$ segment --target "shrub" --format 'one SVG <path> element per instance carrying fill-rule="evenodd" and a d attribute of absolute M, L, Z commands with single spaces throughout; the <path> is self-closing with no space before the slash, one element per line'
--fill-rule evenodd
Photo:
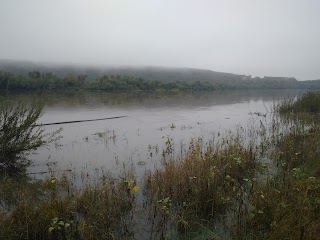
<path fill-rule="evenodd" d="M 44 146 L 53 141 L 57 138 L 58 131 L 51 133 L 44 133 L 44 128 L 36 124 L 36 121 L 42 116 L 45 101 L 41 97 L 40 100 L 35 100 L 29 104 L 22 101 L 23 100 L 14 101 L 7 98 L 1 98 L 0 103 L 0 171 L 18 172 L 24 169 L 30 162 L 27 158 L 32 152 L 42 146 Z"/>

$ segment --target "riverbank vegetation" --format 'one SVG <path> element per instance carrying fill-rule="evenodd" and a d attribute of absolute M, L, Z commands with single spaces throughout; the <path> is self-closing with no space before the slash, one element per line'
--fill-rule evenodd
<path fill-rule="evenodd" d="M 77 90 L 106 91 L 110 92 L 121 91 L 201 91 L 230 90 L 239 89 L 243 90 L 252 89 L 312 89 L 320 88 L 320 81 L 312 81 L 300 82 L 291 78 L 275 78 L 271 77 L 257 78 L 246 77 L 233 79 L 234 78 L 219 80 L 205 80 L 197 77 L 187 80 L 182 79 L 169 81 L 165 78 L 161 80 L 154 80 L 146 79 L 141 77 L 124 75 L 100 75 L 95 78 L 91 79 L 85 74 L 65 73 L 63 76 L 57 75 L 52 72 L 45 72 L 33 71 L 26 74 L 17 74 L 10 72 L 6 72 L 0 71 L 0 91 L 8 91 L 12 92 L 23 91 L 60 91 Z"/>
<path fill-rule="evenodd" d="M 198 232 L 199 226 L 205 226 L 212 234 L 210 239 L 317 239 L 320 228 L 320 162 L 319 151 L 320 137 L 319 118 L 310 123 L 303 122 L 298 119 L 289 120 L 282 110 L 275 114 L 271 127 L 261 123 L 258 128 L 244 131 L 240 129 L 236 134 L 232 134 L 215 144 L 208 144 L 204 149 L 201 141 L 192 143 L 186 156 L 178 160 L 174 158 L 164 161 L 163 168 L 155 172 L 146 173 L 146 192 L 153 205 L 158 206 L 156 211 L 162 218 L 163 225 L 174 226 L 182 234 Z M 314 93 L 306 93 L 297 99 L 285 100 L 278 105 L 278 109 L 282 109 L 290 102 L 293 108 L 297 106 L 304 106 L 304 110 L 311 107 L 304 103 L 320 104 L 308 100 L 317 97 L 319 92 Z M 186 234 L 181 239 L 190 237 Z"/>
<path fill-rule="evenodd" d="M 44 133 L 44 128 L 37 125 L 37 121 L 42 114 L 45 100 L 38 98 L 29 104 L 26 103 L 21 100 L 14 102 L 5 97 L 1 97 L 0 102 L 0 171 L 8 171 L 14 173 L 20 172 L 27 167 L 30 162 L 27 158 L 34 151 L 40 147 L 45 146 L 57 139 L 59 131 L 51 133 Z"/>
<path fill-rule="evenodd" d="M 87 182 L 88 176 L 79 176 L 83 185 L 80 190 L 74 184 L 77 180 L 71 175 L 66 174 L 58 176 L 53 175 L 44 180 L 34 180 L 28 177 L 16 179 L 13 179 L 7 176 L 1 176 L 0 189 L 1 196 L 0 203 L 0 239 L 93 239 L 128 239 L 132 235 L 131 222 L 132 209 L 135 203 L 135 197 L 136 187 L 134 177 L 128 173 L 123 172 L 122 179 L 116 179 L 105 173 L 98 183 Z M 15 189 L 14 193 L 10 190 Z"/>
<path fill-rule="evenodd" d="M 283 101 L 283 102 L 279 107 L 279 112 L 283 114 L 286 113 L 286 114 L 295 113 L 309 113 L 313 114 L 316 113 L 320 113 L 320 92 L 318 91 L 311 91 L 297 97 L 297 99 L 291 98 L 289 98 Z"/>
<path fill-rule="evenodd" d="M 319 113 L 319 108 L 313 108 L 319 92 L 305 94 L 297 98 L 280 101 L 268 117 L 258 116 L 257 124 L 247 128 L 240 127 L 235 131 L 224 134 L 216 133 L 209 142 L 204 142 L 200 137 L 191 141 L 185 154 L 177 156 L 173 139 L 167 139 L 163 151 L 160 167 L 146 171 L 141 179 L 137 179 L 134 169 L 123 167 L 116 177 L 104 172 L 93 181 L 90 176 L 83 173 L 67 173 L 57 176 L 53 171 L 45 180 L 35 180 L 27 177 L 21 178 L 18 182 L 7 175 L 1 177 L 0 190 L 0 238 L 11 239 L 200 239 L 317 239 L 320 231 L 320 131 L 319 120 L 316 115 L 309 121 L 302 121 L 298 118 L 290 118 L 287 113 L 294 111 L 297 117 L 301 111 Z M 17 184 L 24 187 L 11 191 Z"/>

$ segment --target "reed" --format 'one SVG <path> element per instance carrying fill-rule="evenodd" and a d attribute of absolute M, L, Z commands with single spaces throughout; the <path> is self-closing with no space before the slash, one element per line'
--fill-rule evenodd
<path fill-rule="evenodd" d="M 205 150 L 201 141 L 191 143 L 187 154 L 180 159 L 174 157 L 166 158 L 161 169 L 145 173 L 145 192 L 148 204 L 153 206 L 151 213 L 154 222 L 158 223 L 158 229 L 163 232 L 159 238 L 165 240 L 165 232 L 170 232 L 175 227 L 184 239 L 194 239 L 194 232 L 199 231 L 199 225 L 204 226 L 215 235 L 214 239 L 222 238 L 243 239 L 317 239 L 320 225 L 320 129 L 315 118 L 307 122 L 298 118 L 302 116 L 297 114 L 296 121 L 286 121 L 288 114 L 278 118 L 282 111 L 278 108 L 270 125 L 260 121 L 259 125 L 235 134 L 231 133 L 216 144 L 207 144 Z M 290 100 L 286 99 L 277 106 L 293 106 L 299 100 Z M 202 233 L 198 232 L 200 236 L 206 237 Z"/>
<path fill-rule="evenodd" d="M 278 104 L 278 109 L 280 113 L 319 113 L 320 111 L 320 91 L 310 91 L 301 95 L 296 98 L 288 98 L 280 102 L 279 106 Z"/>
<path fill-rule="evenodd" d="M 154 205 L 156 210 L 154 214 L 159 214 L 163 220 L 167 220 L 168 224 L 176 224 L 178 229 L 182 232 L 186 232 L 193 229 L 204 220 L 210 221 L 220 216 L 228 211 L 234 217 L 239 218 L 239 222 L 235 223 L 239 229 L 241 228 L 240 216 L 246 211 L 244 203 L 247 195 L 251 190 L 255 175 L 255 171 L 260 168 L 255 156 L 252 146 L 246 146 L 236 139 L 231 137 L 223 140 L 221 144 L 213 145 L 209 145 L 204 151 L 201 142 L 192 142 L 188 153 L 181 160 L 172 159 L 165 161 L 163 169 L 152 172 L 150 171 L 145 174 L 145 182 L 146 196 L 150 200 L 149 204 Z"/>
<path fill-rule="evenodd" d="M 130 213 L 135 203 L 135 180 L 132 173 L 128 172 L 118 180 L 106 174 L 99 183 L 95 184 L 89 183 L 84 187 L 78 188 L 74 186 L 74 180 L 66 175 L 59 177 L 52 176 L 44 181 L 36 183 L 29 179 L 26 184 L 30 186 L 28 190 L 25 188 L 15 189 L 15 194 L 20 196 L 17 202 L 13 206 L 2 201 L 0 225 L 0 239 L 124 239 L 131 235 L 131 220 Z M 5 179 L 1 186 L 10 185 L 10 179 Z M 34 193 L 36 186 L 38 194 Z"/>

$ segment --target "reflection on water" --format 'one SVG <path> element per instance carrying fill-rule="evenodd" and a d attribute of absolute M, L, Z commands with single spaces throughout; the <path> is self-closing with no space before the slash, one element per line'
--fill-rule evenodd
<path fill-rule="evenodd" d="M 70 94 L 50 94 L 45 109 L 45 113 L 39 121 L 43 123 L 122 116 L 129 116 L 125 118 L 102 121 L 77 123 L 54 126 L 47 126 L 45 130 L 52 131 L 62 126 L 62 139 L 48 147 L 40 149 L 37 155 L 33 156 L 35 161 L 29 172 L 45 171 L 49 168 L 62 169 L 68 169 L 86 172 L 101 168 L 112 171 L 117 171 L 118 166 L 124 163 L 133 165 L 138 175 L 146 168 L 151 168 L 158 164 L 162 150 L 165 146 L 165 142 L 169 139 L 173 141 L 176 151 L 182 153 L 188 145 L 191 138 L 201 137 L 207 140 L 212 138 L 214 132 L 223 132 L 228 129 L 233 129 L 239 125 L 245 126 L 253 117 L 262 118 L 271 108 L 273 102 L 282 97 L 296 94 L 299 92 L 285 91 L 227 91 L 223 92 L 201 93 L 128 93 L 78 92 Z M 255 112 L 263 113 L 259 116 L 250 114 Z M 27 100 L 32 96 L 23 95 Z"/>
<path fill-rule="evenodd" d="M 50 107 L 79 107 L 84 106 L 97 107 L 101 107 L 102 105 L 115 108 L 129 108 L 133 107 L 154 108 L 161 108 L 176 107 L 183 108 L 206 107 L 214 105 L 222 105 L 242 102 L 275 99 L 285 96 L 289 96 L 298 93 L 293 91 L 263 91 L 259 90 L 255 91 L 224 91 L 196 93 L 156 93 L 134 92 L 124 93 L 84 92 L 79 92 L 59 94 L 51 94 L 47 106 Z"/>

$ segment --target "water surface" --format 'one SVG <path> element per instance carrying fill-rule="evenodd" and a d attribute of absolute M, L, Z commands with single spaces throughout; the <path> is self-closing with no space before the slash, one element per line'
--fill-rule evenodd
<path fill-rule="evenodd" d="M 158 164 L 162 150 L 166 146 L 165 142 L 169 140 L 175 144 L 175 151 L 178 153 L 186 150 L 191 139 L 200 137 L 207 141 L 216 133 L 234 129 L 238 126 L 245 126 L 255 118 L 265 118 L 254 113 L 266 114 L 271 111 L 273 102 L 286 96 L 298 94 L 297 92 L 287 91 L 226 91 L 224 92 L 200 93 L 109 93 L 95 92 L 91 93 L 51 94 L 44 113 L 39 122 L 47 123 L 91 119 L 121 116 L 128 116 L 124 118 L 101 121 L 47 126 L 45 131 L 54 131 L 62 126 L 61 139 L 46 148 L 41 148 L 33 158 L 35 163 L 30 167 L 29 172 L 46 171 L 53 166 L 57 169 L 88 172 L 97 169 L 104 169 L 110 171 L 116 171 L 123 163 L 133 166 L 139 175 L 145 168 L 151 168 Z M 30 96 L 24 96 L 28 102 Z"/>

